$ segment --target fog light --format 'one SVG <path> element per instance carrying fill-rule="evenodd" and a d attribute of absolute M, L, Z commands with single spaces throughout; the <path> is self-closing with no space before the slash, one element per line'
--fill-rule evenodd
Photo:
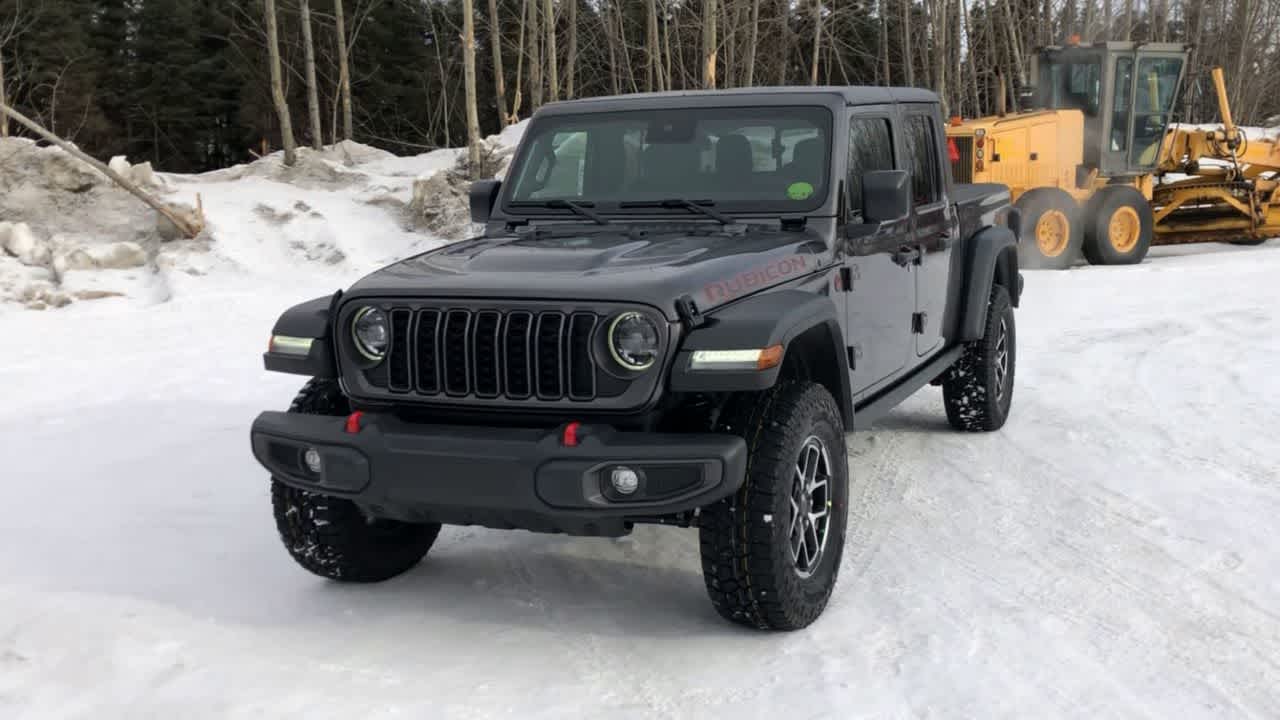
<path fill-rule="evenodd" d="M 636 471 L 624 466 L 613 468 L 610 474 L 610 481 L 612 486 L 615 491 L 622 495 L 630 495 L 637 491 L 639 484 L 639 477 Z"/>
<path fill-rule="evenodd" d="M 309 448 L 304 452 L 303 459 L 305 464 L 311 472 L 317 474 L 321 473 L 322 467 L 322 462 L 320 454 L 315 448 Z"/>

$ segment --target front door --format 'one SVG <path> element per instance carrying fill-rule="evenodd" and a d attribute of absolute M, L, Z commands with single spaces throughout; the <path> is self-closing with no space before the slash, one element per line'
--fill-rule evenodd
<path fill-rule="evenodd" d="M 862 176 L 865 172 L 896 169 L 898 161 L 893 132 L 894 109 L 889 106 L 858 107 L 851 117 L 847 188 L 851 227 L 846 249 L 846 340 L 850 357 L 851 385 L 858 400 L 891 383 L 904 371 L 911 347 L 910 314 L 914 305 L 913 264 L 903 261 L 902 249 L 912 240 L 910 217 L 875 227 L 862 224 Z"/>
<path fill-rule="evenodd" d="M 958 220 L 954 208 L 946 197 L 941 158 L 942 147 L 936 110 L 931 106 L 921 106 L 918 110 L 908 107 L 904 120 L 904 135 L 912 181 L 914 228 L 914 243 L 919 253 L 916 263 L 914 298 L 915 311 L 911 318 L 917 356 L 924 356 L 939 348 L 944 341 L 943 332 L 953 247 L 958 241 Z"/>

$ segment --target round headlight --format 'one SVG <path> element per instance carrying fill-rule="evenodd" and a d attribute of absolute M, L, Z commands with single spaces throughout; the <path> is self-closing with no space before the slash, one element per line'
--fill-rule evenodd
<path fill-rule="evenodd" d="M 613 359 L 626 370 L 641 371 L 651 367 L 657 359 L 659 346 L 659 333 L 656 324 L 643 314 L 636 312 L 628 312 L 620 315 L 613 320 L 608 333 L 608 346 Z"/>
<path fill-rule="evenodd" d="M 385 313 L 377 308 L 366 307 L 361 309 L 355 314 L 352 325 L 354 343 L 357 350 L 366 358 L 372 361 L 380 361 L 384 358 L 389 342 L 389 327 Z"/>

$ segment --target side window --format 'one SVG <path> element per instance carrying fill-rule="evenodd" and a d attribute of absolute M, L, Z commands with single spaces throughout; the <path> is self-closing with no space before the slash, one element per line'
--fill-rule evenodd
<path fill-rule="evenodd" d="M 939 199 L 939 166 L 933 124 L 927 116 L 917 115 L 908 118 L 907 139 L 909 165 L 912 176 L 913 202 L 916 206 L 925 205 L 935 202 Z"/>
<path fill-rule="evenodd" d="M 863 174 L 873 171 L 894 169 L 894 161 L 890 123 L 887 118 L 853 117 L 850 126 L 850 143 L 848 169 L 848 174 L 846 183 L 850 207 L 855 213 L 862 209 L 862 186 Z"/>
<path fill-rule="evenodd" d="M 532 200 L 548 197 L 574 197 L 582 195 L 584 162 L 587 134 L 583 131 L 558 132 L 551 136 L 549 143 L 543 142 L 533 148 L 533 157 L 526 167 L 517 185 L 518 191 Z"/>
<path fill-rule="evenodd" d="M 1130 98 L 1132 93 L 1133 59 L 1123 57 L 1116 60 L 1115 73 L 1115 93 L 1113 101 L 1113 111 L 1110 141 L 1110 151 L 1123 151 L 1127 149 L 1130 111 Z"/>

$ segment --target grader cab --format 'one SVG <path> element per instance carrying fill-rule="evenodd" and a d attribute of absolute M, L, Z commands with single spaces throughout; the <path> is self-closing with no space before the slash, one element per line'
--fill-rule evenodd
<path fill-rule="evenodd" d="M 1081 254 L 1094 265 L 1140 263 L 1151 245 L 1212 240 L 1253 243 L 1280 233 L 1280 206 L 1273 223 L 1268 220 L 1280 156 L 1274 143 L 1264 138 L 1247 138 L 1232 124 L 1220 70 L 1213 73 L 1225 128 L 1216 131 L 1170 126 L 1185 66 L 1187 46 L 1171 43 L 1104 42 L 1042 48 L 1033 60 L 1031 109 L 965 121 L 954 119 L 947 130 L 954 177 L 960 182 L 993 182 L 1009 185 L 1022 217 L 1020 260 L 1025 267 L 1068 267 Z"/>

